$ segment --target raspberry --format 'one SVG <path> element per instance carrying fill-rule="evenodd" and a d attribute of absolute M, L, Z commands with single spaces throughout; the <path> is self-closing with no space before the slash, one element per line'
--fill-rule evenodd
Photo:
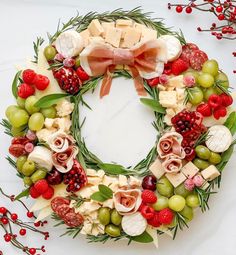
<path fill-rule="evenodd" d="M 37 74 L 33 71 L 35 70 L 29 69 L 27 69 L 23 71 L 22 76 L 23 81 L 28 84 L 32 85 L 36 75 Z"/>
<path fill-rule="evenodd" d="M 173 63 L 169 62 L 164 65 L 164 69 L 163 74 L 168 75 L 172 74 L 172 64 Z"/>
<path fill-rule="evenodd" d="M 219 117 L 225 117 L 227 115 L 227 111 L 226 107 L 222 106 L 214 110 L 213 114 L 214 118 L 218 120 L 219 119 L 221 118 Z"/>
<path fill-rule="evenodd" d="M 30 190 L 29 192 L 31 197 L 35 199 L 39 197 L 40 195 L 40 193 L 36 190 L 34 186 L 32 186 L 31 185 Z"/>
<path fill-rule="evenodd" d="M 48 190 L 49 186 L 46 180 L 44 179 L 37 181 L 34 185 L 35 188 L 39 194 L 43 194 L 44 193 Z"/>
<path fill-rule="evenodd" d="M 159 80 L 160 84 L 165 85 L 168 83 L 169 79 L 168 75 L 164 74 L 162 74 L 159 78 Z"/>
<path fill-rule="evenodd" d="M 43 198 L 48 200 L 52 198 L 54 194 L 54 190 L 53 187 L 49 186 L 46 192 L 42 194 L 42 196 Z"/>
<path fill-rule="evenodd" d="M 212 115 L 212 111 L 211 108 L 208 103 L 203 103 L 199 105 L 198 106 L 196 110 L 198 110 L 196 111 L 202 114 L 202 116 L 207 117 L 211 116 Z"/>
<path fill-rule="evenodd" d="M 36 75 L 34 82 L 35 87 L 39 90 L 45 90 L 48 86 L 50 82 L 48 78 L 49 77 L 47 77 L 43 75 L 37 74 L 39 75 Z"/>
<path fill-rule="evenodd" d="M 152 218 L 148 220 L 147 219 L 148 224 L 154 227 L 160 227 L 161 224 L 159 220 L 159 212 L 155 212 L 153 218 Z"/>
<path fill-rule="evenodd" d="M 222 105 L 222 101 L 221 97 L 215 94 L 214 94 L 210 96 L 208 100 L 208 103 L 211 108 L 215 109 Z"/>
<path fill-rule="evenodd" d="M 18 88 L 18 96 L 25 99 L 30 96 L 34 94 L 35 92 L 34 86 L 33 88 L 31 85 L 24 83 L 22 83 Z"/>
<path fill-rule="evenodd" d="M 171 221 L 172 223 L 174 217 L 174 213 L 168 208 L 164 208 L 166 209 L 162 209 L 159 213 L 159 222 L 162 224 L 167 225 L 171 224 Z"/>
<path fill-rule="evenodd" d="M 146 205 L 144 205 L 143 207 L 142 205 L 141 212 L 142 216 L 146 219 L 150 219 L 153 218 L 155 212 L 154 209 Z"/>
<path fill-rule="evenodd" d="M 77 74 L 80 80 L 85 81 L 89 79 L 89 75 L 84 71 L 82 67 L 78 67 L 76 71 Z"/>
<path fill-rule="evenodd" d="M 224 93 L 225 94 L 222 94 L 220 95 L 222 100 L 222 105 L 226 107 L 228 107 L 228 106 L 232 105 L 233 101 L 233 100 L 232 96 L 228 95 Z"/>
<path fill-rule="evenodd" d="M 172 64 L 172 69 L 171 69 L 173 74 L 177 76 L 178 75 L 182 73 L 188 69 L 189 67 L 188 63 L 182 60 L 182 59 L 179 59 L 175 60 Z"/>
<path fill-rule="evenodd" d="M 149 79 L 147 80 L 147 84 L 151 87 L 156 87 L 159 83 L 159 77 L 155 77 L 157 78 Z"/>
<path fill-rule="evenodd" d="M 151 203 L 151 204 L 156 202 L 157 201 L 157 197 L 153 191 L 149 190 L 145 190 L 143 191 L 141 196 L 144 203 Z"/>

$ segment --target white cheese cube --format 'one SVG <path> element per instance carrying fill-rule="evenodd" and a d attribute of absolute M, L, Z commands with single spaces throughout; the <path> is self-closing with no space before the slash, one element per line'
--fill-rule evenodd
<path fill-rule="evenodd" d="M 219 171 L 214 165 L 210 165 L 210 166 L 203 170 L 201 173 L 204 179 L 208 181 L 211 181 L 219 176 L 220 176 L 220 172 Z"/>
<path fill-rule="evenodd" d="M 93 169 L 86 169 L 86 175 L 89 176 L 96 176 L 97 171 Z"/>
<path fill-rule="evenodd" d="M 81 32 L 80 33 L 80 34 L 83 39 L 84 47 L 86 47 L 89 43 L 90 33 L 88 29 L 85 30 Z"/>
<path fill-rule="evenodd" d="M 134 28 L 138 30 L 142 33 L 142 30 L 146 28 L 147 28 L 144 24 L 136 23 L 135 21 L 134 26 Z"/>
<path fill-rule="evenodd" d="M 130 175 L 129 182 L 129 184 L 131 187 L 132 188 L 142 187 L 141 186 L 142 181 L 139 179 L 135 177 L 131 176 Z"/>
<path fill-rule="evenodd" d="M 175 108 L 177 105 L 177 95 L 176 91 L 160 91 L 159 96 L 159 100 L 160 104 L 164 107 L 171 108 Z"/>
<path fill-rule="evenodd" d="M 104 38 L 100 36 L 93 36 L 89 37 L 89 44 L 93 42 L 98 42 L 96 43 L 103 42 L 104 42 Z"/>
<path fill-rule="evenodd" d="M 128 186 L 128 180 L 126 176 L 124 175 L 119 175 L 119 187 L 124 187 Z"/>
<path fill-rule="evenodd" d="M 92 185 L 97 186 L 100 184 L 101 180 L 101 178 L 99 177 L 89 177 L 90 176 L 87 177 L 88 183 L 88 184 Z"/>
<path fill-rule="evenodd" d="M 165 115 L 164 118 L 164 122 L 169 126 L 173 125 L 172 124 L 171 119 L 173 118 L 169 115 Z"/>
<path fill-rule="evenodd" d="M 177 75 L 179 76 L 175 76 L 169 79 L 167 85 L 167 86 L 171 87 L 180 88 L 184 88 L 185 86 L 183 83 L 183 75 Z"/>
<path fill-rule="evenodd" d="M 160 160 L 158 159 L 160 158 L 156 158 L 156 160 L 150 165 L 149 169 L 156 178 L 159 179 L 165 174 L 165 171 Z"/>
<path fill-rule="evenodd" d="M 186 177 L 183 173 L 179 172 L 181 173 L 173 174 L 167 173 L 166 176 L 170 182 L 171 182 L 174 187 L 176 187 L 183 183 L 187 178 Z"/>
<path fill-rule="evenodd" d="M 103 207 L 107 207 L 111 209 L 115 208 L 114 207 L 114 200 L 113 199 L 109 199 L 107 200 L 102 203 Z"/>
<path fill-rule="evenodd" d="M 122 42 L 121 47 L 126 48 L 130 48 L 139 42 L 141 37 L 141 32 L 138 30 L 134 28 L 129 27 L 125 29 L 124 37 L 124 41 Z"/>
<path fill-rule="evenodd" d="M 118 28 L 126 26 L 130 26 L 130 28 L 133 24 L 133 21 L 128 19 L 117 19 L 116 22 L 116 27 Z"/>
<path fill-rule="evenodd" d="M 178 104 L 179 103 L 183 103 L 185 99 L 185 88 L 181 88 L 177 87 L 176 89 L 177 95 Z"/>
<path fill-rule="evenodd" d="M 181 170 L 181 171 L 187 178 L 191 178 L 196 175 L 199 171 L 199 170 L 192 162 L 188 162 Z"/>
<path fill-rule="evenodd" d="M 101 24 L 104 30 L 103 37 L 105 38 L 107 31 L 109 28 L 114 28 L 115 26 L 115 22 L 111 21 L 113 22 L 101 22 Z"/>
<path fill-rule="evenodd" d="M 112 45 L 113 46 L 118 48 L 119 47 L 122 33 L 122 30 L 117 28 L 108 28 L 105 38 L 105 42 L 106 42 Z"/>
<path fill-rule="evenodd" d="M 92 36 L 99 36 L 103 34 L 104 32 L 104 30 L 98 19 L 93 19 L 95 20 L 92 20 L 88 27 L 88 29 Z"/>
<path fill-rule="evenodd" d="M 174 117 L 176 114 L 174 110 L 170 108 L 168 109 L 166 109 L 166 114 L 170 116 L 170 117 Z"/>
<path fill-rule="evenodd" d="M 201 189 L 206 190 L 210 185 L 210 183 L 206 181 L 201 187 Z"/>
<path fill-rule="evenodd" d="M 157 39 L 157 31 L 150 28 L 145 27 L 142 29 L 142 33 L 141 37 L 143 41 L 153 40 Z"/>

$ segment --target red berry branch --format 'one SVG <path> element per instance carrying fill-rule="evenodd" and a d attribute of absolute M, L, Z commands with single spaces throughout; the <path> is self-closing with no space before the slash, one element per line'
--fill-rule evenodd
<path fill-rule="evenodd" d="M 175 8 L 176 13 L 182 13 L 184 10 L 187 14 L 191 14 L 194 9 L 200 11 L 209 12 L 215 16 L 217 20 L 213 22 L 209 28 L 203 28 L 199 27 L 196 29 L 200 32 L 208 32 L 218 40 L 225 39 L 232 40 L 236 40 L 236 0 L 227 0 L 223 1 L 219 0 L 203 0 L 201 1 L 191 0 L 184 4 L 174 4 L 168 3 L 168 9 Z M 233 52 L 233 56 L 236 57 L 236 52 Z M 236 69 L 232 72 L 236 73 Z"/>
<path fill-rule="evenodd" d="M 0 207 L 0 226 L 4 231 L 5 233 L 3 237 L 6 243 L 10 243 L 15 247 L 21 250 L 25 253 L 29 255 L 35 255 L 35 254 L 39 255 L 40 254 L 36 252 L 45 252 L 45 246 L 41 246 L 40 248 L 29 247 L 21 243 L 18 239 L 18 235 L 22 237 L 27 235 L 27 232 L 30 231 L 43 235 L 45 240 L 49 239 L 49 234 L 48 232 L 44 232 L 36 228 L 42 226 L 48 222 L 40 222 L 36 223 L 32 222 L 24 222 L 18 218 L 18 214 L 16 213 L 11 212 L 10 210 L 5 207 Z M 34 213 L 30 212 L 28 208 L 23 201 L 14 199 L 14 195 L 6 195 L 0 187 L 0 193 L 5 197 L 11 200 L 12 202 L 17 201 L 25 208 L 27 213 L 26 214 L 28 218 L 35 218 Z M 0 251 L 0 255 L 4 255 L 2 251 Z"/>

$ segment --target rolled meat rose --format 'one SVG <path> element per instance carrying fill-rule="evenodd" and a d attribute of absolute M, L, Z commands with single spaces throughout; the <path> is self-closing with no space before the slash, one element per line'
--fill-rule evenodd
<path fill-rule="evenodd" d="M 165 159 L 162 163 L 163 169 L 164 169 L 166 173 L 176 174 L 177 173 L 181 170 L 182 166 L 182 160 L 179 158 L 171 157 L 169 157 Z"/>
<path fill-rule="evenodd" d="M 73 137 L 67 134 L 66 133 L 59 130 L 51 135 L 48 139 L 48 144 L 51 149 L 56 152 L 62 152 L 68 149 L 69 146 L 75 143 L 75 141 Z"/>
<path fill-rule="evenodd" d="M 138 189 L 132 189 L 128 190 L 119 190 L 114 193 L 113 198 L 116 210 L 122 215 L 129 215 L 134 213 L 138 210 L 140 206 L 142 201 L 141 198 L 141 191 Z"/>
<path fill-rule="evenodd" d="M 185 158 L 185 154 L 184 150 L 181 145 L 183 139 L 182 135 L 176 132 L 167 132 L 166 134 L 161 137 L 157 145 L 157 151 L 161 159 L 166 158 L 172 156 L 176 158 L 182 159 Z"/>
<path fill-rule="evenodd" d="M 66 150 L 62 152 L 58 152 L 54 153 L 52 157 L 53 163 L 53 164 L 58 171 L 62 173 L 66 173 L 70 171 L 72 169 L 74 162 L 74 160 L 76 156 L 78 153 L 78 147 L 74 146 L 69 146 Z"/>

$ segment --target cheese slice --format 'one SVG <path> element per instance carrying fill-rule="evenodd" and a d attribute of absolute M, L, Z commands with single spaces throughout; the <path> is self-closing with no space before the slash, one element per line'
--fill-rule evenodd
<path fill-rule="evenodd" d="M 112 45 L 113 46 L 118 48 L 119 47 L 122 33 L 122 30 L 117 28 L 108 28 L 105 38 L 105 42 L 106 42 Z"/>
<path fill-rule="evenodd" d="M 124 40 L 121 44 L 121 47 L 124 48 L 130 48 L 132 47 L 140 41 L 141 36 L 141 32 L 138 30 L 134 28 L 128 27 L 125 31 L 124 36 Z"/>
<path fill-rule="evenodd" d="M 157 39 L 157 31 L 150 28 L 144 27 L 142 30 L 142 32 L 141 37 L 143 41 L 153 40 Z"/>
<path fill-rule="evenodd" d="M 117 19 L 116 22 L 116 27 L 120 28 L 121 27 L 126 26 L 130 26 L 130 28 L 133 24 L 133 21 L 129 19 Z"/>
<path fill-rule="evenodd" d="M 85 30 L 81 32 L 80 33 L 80 34 L 83 39 L 84 47 L 86 47 L 89 43 L 90 33 L 88 29 Z"/>
<path fill-rule="evenodd" d="M 92 36 L 99 36 L 103 34 L 104 32 L 104 30 L 98 19 L 93 19 L 95 20 L 92 20 L 88 27 L 88 29 Z"/>

